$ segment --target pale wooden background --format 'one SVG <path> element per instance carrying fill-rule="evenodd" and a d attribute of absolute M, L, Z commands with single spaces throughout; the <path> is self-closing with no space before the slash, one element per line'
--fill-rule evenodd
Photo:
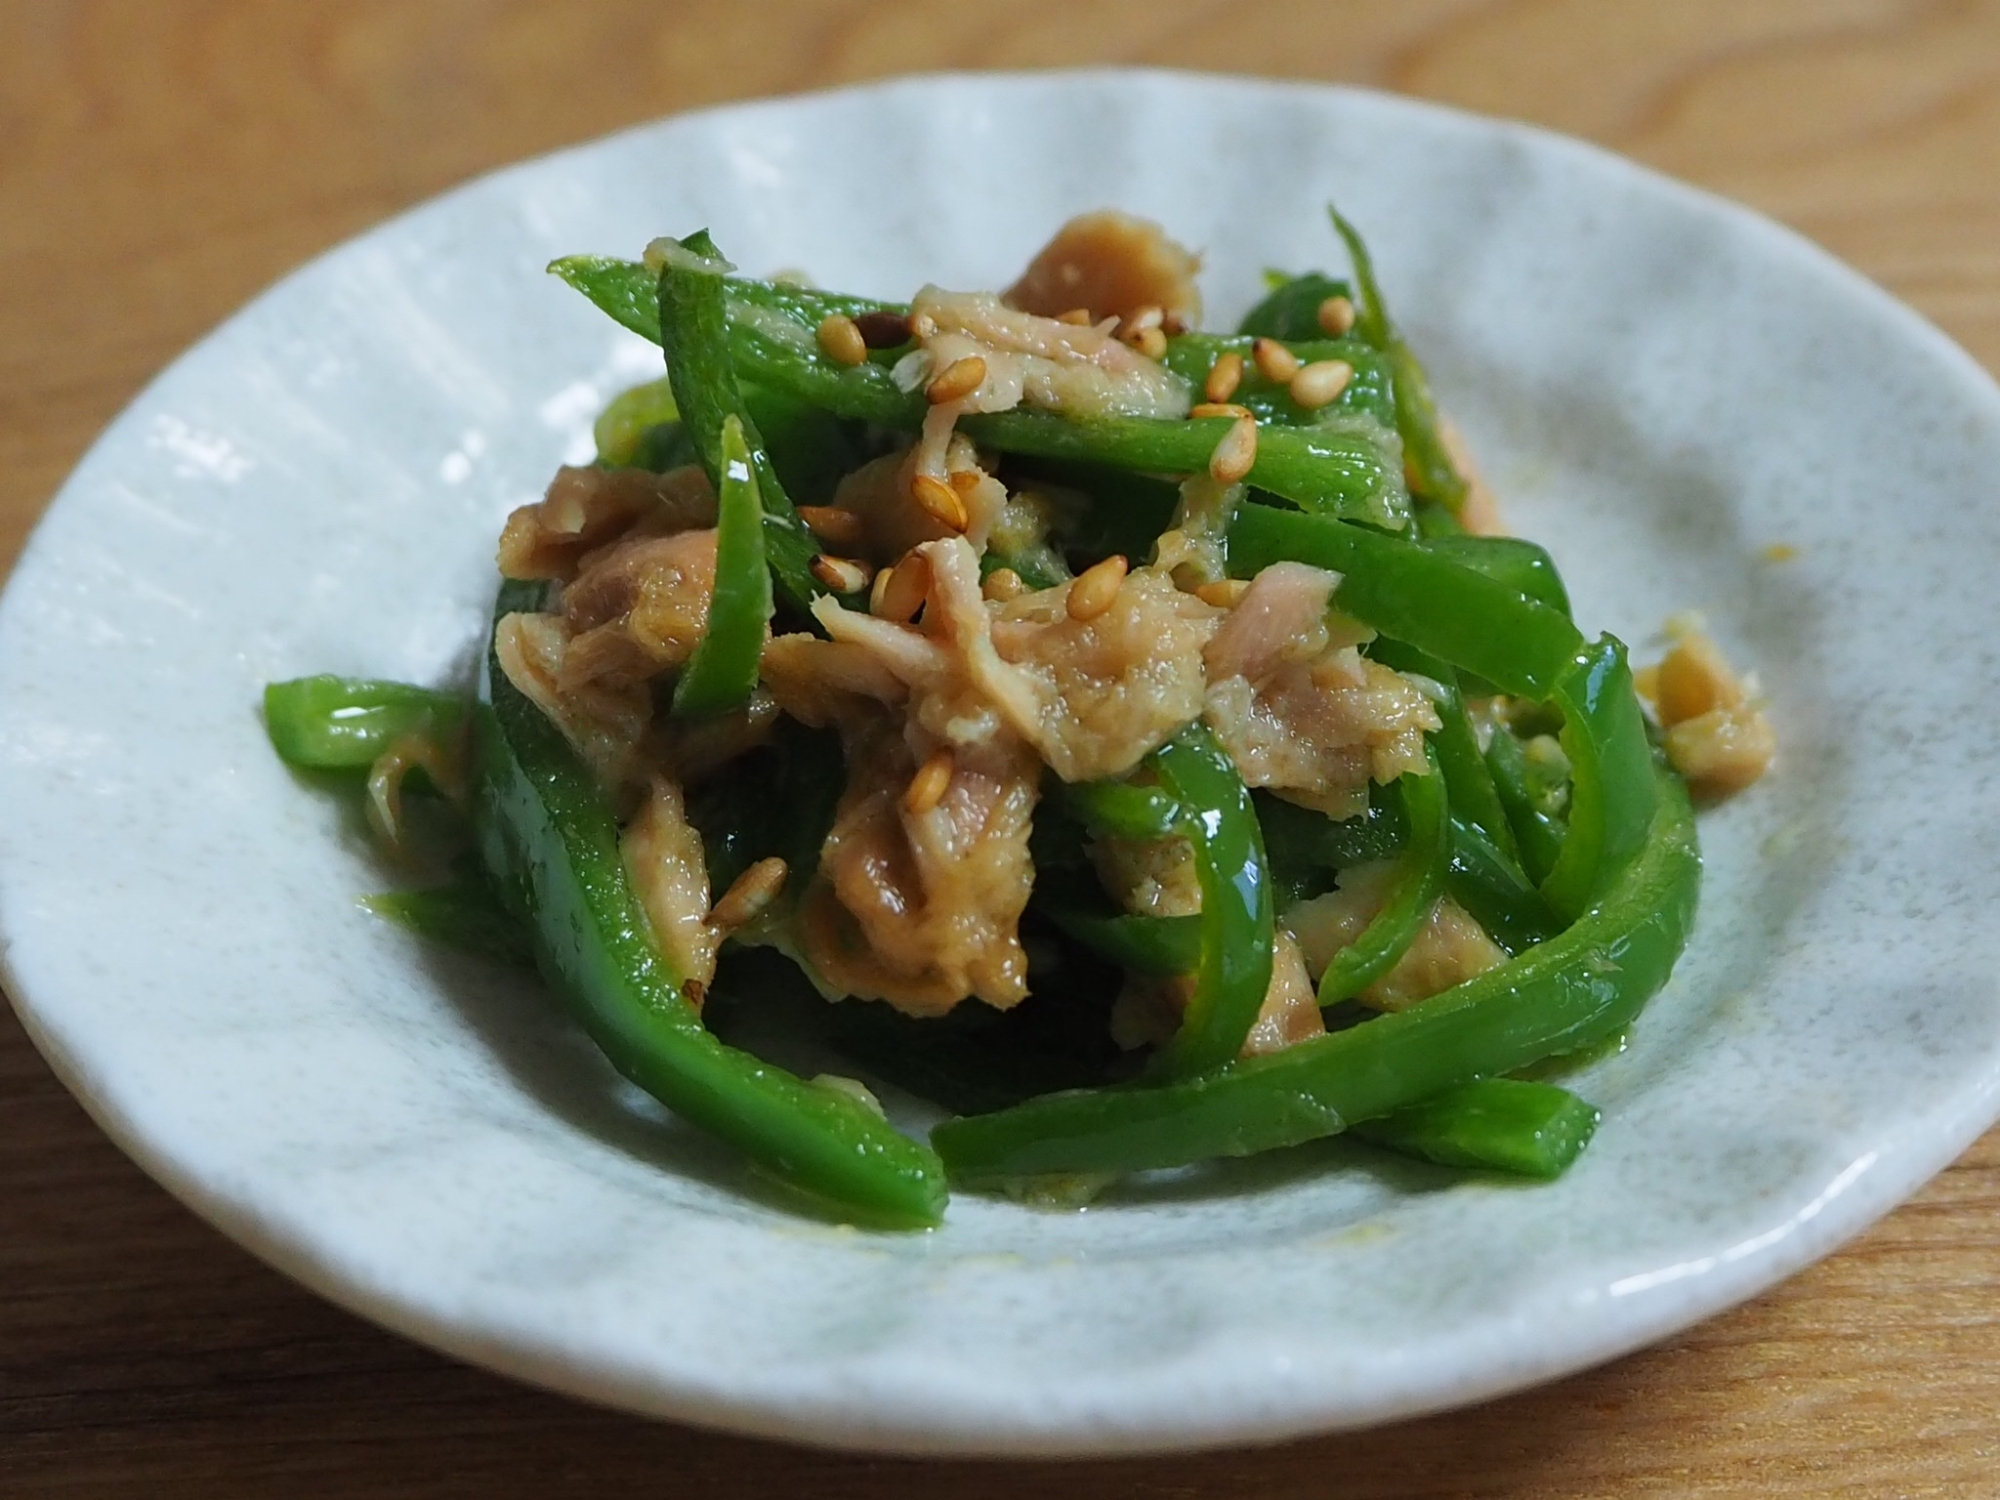
<path fill-rule="evenodd" d="M 948 6 L 863 0 L 592 0 L 558 5 L 479 0 L 0 1 L 0 572 L 91 437 L 162 363 L 302 258 L 475 171 L 672 110 L 919 69 L 1139 62 L 1369 83 L 1572 131 L 1755 205 L 1811 235 L 1924 311 L 1988 365 L 2000 369 L 2000 6 L 1879 0 L 1636 3 L 1560 0 L 1236 4 L 1087 0 Z M 330 1309 L 222 1241 L 149 1183 L 95 1132 L 8 1019 L 0 1020 L 0 1494 L 83 1496 L 542 1496 L 643 1491 L 695 1496 L 970 1497 L 1444 1496 L 2000 1496 L 2000 1136 L 1988 1140 L 1853 1247 L 1751 1305 L 1604 1370 L 1467 1413 L 1260 1452 L 1089 1465 L 924 1464 L 821 1454 L 629 1420 L 548 1397 L 447 1362 Z"/>

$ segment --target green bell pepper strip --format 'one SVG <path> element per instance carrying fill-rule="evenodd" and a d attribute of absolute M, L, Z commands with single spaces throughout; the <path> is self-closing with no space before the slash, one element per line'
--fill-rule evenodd
<path fill-rule="evenodd" d="M 820 549 L 793 509 L 762 438 L 746 406 L 731 359 L 722 275 L 689 263 L 715 259 L 718 251 L 704 230 L 684 242 L 686 260 L 669 259 L 656 279 L 657 318 L 674 399 L 699 460 L 720 495 L 726 462 L 722 444 L 725 419 L 733 416 L 741 425 L 762 504 L 766 554 L 779 589 L 792 607 L 803 610 L 824 590 L 809 569 Z"/>
<path fill-rule="evenodd" d="M 1302 364 L 1335 359 L 1347 362 L 1355 373 L 1335 400 L 1317 408 L 1302 407 L 1290 397 L 1289 382 L 1272 380 L 1263 375 L 1253 358 L 1255 339 L 1250 336 L 1192 333 L 1169 338 L 1161 362 L 1200 392 L 1213 365 L 1224 353 L 1235 353 L 1244 361 L 1242 379 L 1227 399 L 1250 410 L 1259 422 L 1292 426 L 1321 424 L 1343 418 L 1365 417 L 1373 420 L 1385 434 L 1395 431 L 1396 411 L 1392 374 L 1387 359 L 1371 345 L 1354 338 L 1327 339 L 1315 330 L 1312 334 L 1281 341 Z"/>
<path fill-rule="evenodd" d="M 1037 906 L 1060 930 L 1100 956 L 1129 971 L 1160 976 L 1183 975 L 1197 971 L 1201 955 L 1201 920 L 1198 916 L 1164 917 L 1094 911 L 1088 898 L 1065 900 L 1061 894 Z"/>
<path fill-rule="evenodd" d="M 1657 807 L 1645 846 L 1569 929 L 1510 962 L 1408 1008 L 1268 1055 L 1237 1060 L 1178 1083 L 1072 1091 L 1043 1097 L 995 1114 L 948 1121 L 934 1128 L 931 1139 L 955 1179 L 975 1182 L 1065 1172 L 1123 1172 L 1170 1167 L 1302 1143 L 1393 1112 L 1479 1078 L 1510 1073 L 1546 1056 L 1580 1049 L 1625 1025 L 1664 983 L 1692 928 L 1701 868 L 1691 808 L 1679 778 L 1656 769 Z"/>
<path fill-rule="evenodd" d="M 1407 468 L 1416 494 L 1439 503 L 1455 515 L 1464 507 L 1468 487 L 1440 438 L 1436 409 L 1423 368 L 1391 322 L 1365 243 L 1354 227 L 1329 204 L 1328 213 L 1349 254 L 1359 292 L 1355 332 L 1387 355 L 1393 374 L 1398 432 L 1402 438 Z"/>
<path fill-rule="evenodd" d="M 1540 885 L 1543 896 L 1560 917 L 1576 918 L 1643 845 L 1657 803 L 1650 771 L 1655 760 L 1622 643 L 1608 635 L 1583 651 L 1553 697 L 1565 713 L 1560 742 L 1571 763 L 1571 791 L 1567 827 L 1555 865 Z"/>
<path fill-rule="evenodd" d="M 1518 537 L 1459 534 L 1425 538 L 1424 544 L 1429 550 L 1482 573 L 1516 591 L 1569 617 L 1572 611 L 1566 588 L 1549 553 L 1538 544 Z"/>
<path fill-rule="evenodd" d="M 1595 1107 L 1561 1087 L 1546 1083 L 1489 1077 L 1455 1088 L 1376 1120 L 1360 1122 L 1352 1133 L 1370 1142 L 1445 1165 L 1502 1171 L 1544 1180 L 1558 1178 L 1578 1158 L 1594 1134 L 1601 1115 Z"/>
<path fill-rule="evenodd" d="M 1156 840 L 1171 837 L 1180 831 L 1184 815 L 1180 804 L 1161 788 L 1111 780 L 1064 783 L 1052 779 L 1052 793 L 1072 816 L 1089 827 L 1117 837 L 1135 840 Z"/>
<path fill-rule="evenodd" d="M 526 967 L 534 965 L 533 950 L 521 924 L 512 918 L 496 898 L 482 868 L 476 878 L 462 879 L 447 885 L 383 893 L 363 898 L 361 904 L 374 914 L 394 922 L 420 937 L 506 964 Z"/>
<path fill-rule="evenodd" d="M 1316 272 L 1295 276 L 1280 276 L 1268 294 L 1244 316 L 1237 331 L 1242 335 L 1270 337 L 1287 341 L 1319 338 L 1324 334 L 1318 319 L 1318 309 L 1327 298 L 1336 295 L 1352 297 L 1352 289 L 1348 283 Z"/>
<path fill-rule="evenodd" d="M 1144 763 L 1182 810 L 1179 830 L 1192 844 L 1202 899 L 1195 989 L 1177 1033 L 1150 1061 L 1147 1075 L 1154 1080 L 1182 1079 L 1215 1068 L 1237 1055 L 1265 999 L 1271 980 L 1274 944 L 1273 900 L 1260 829 L 1247 789 L 1227 752 L 1204 725 L 1196 721 L 1147 757 Z"/>
<path fill-rule="evenodd" d="M 1323 1008 L 1351 998 L 1389 972 L 1402 957 L 1425 925 L 1442 891 L 1450 853 L 1450 821 L 1447 794 L 1434 747 L 1427 746 L 1428 774 L 1403 774 L 1396 783 L 1404 803 L 1407 831 L 1385 902 L 1354 941 L 1335 952 L 1322 975 L 1318 989 L 1318 1002 Z"/>
<path fill-rule="evenodd" d="M 724 1045 L 706 1029 L 653 940 L 622 864 L 616 820 L 609 801 L 552 724 L 508 682 L 496 662 L 488 659 L 490 703 L 478 712 L 476 824 L 481 850 L 503 897 L 532 932 L 540 967 L 617 1070 L 677 1114 L 735 1145 L 778 1179 L 856 1221 L 895 1227 L 931 1226 L 940 1220 L 946 1191 L 937 1158 L 858 1101 Z M 500 591 L 499 614 L 537 607 L 539 590 L 508 584 Z"/>
<path fill-rule="evenodd" d="M 1233 576 L 1250 577 L 1272 563 L 1292 559 L 1343 574 L 1333 600 L 1337 608 L 1381 632 L 1513 693 L 1539 700 L 1550 697 L 1583 647 L 1583 637 L 1565 615 L 1422 544 L 1365 527 L 1257 504 L 1241 506 L 1228 534 L 1229 569 Z"/>
<path fill-rule="evenodd" d="M 813 339 L 813 311 L 844 302 L 858 311 L 894 308 L 790 287 L 775 295 L 768 285 L 707 276 L 718 305 L 726 298 L 734 305 L 726 320 L 729 351 L 740 375 L 843 417 L 906 430 L 919 428 L 929 405 L 921 392 L 900 389 L 886 364 L 873 359 L 848 367 L 829 358 Z M 1333 427 L 1260 427 L 1257 456 L 1246 482 L 1310 509 L 1400 531 L 1410 511 L 1404 477 L 1376 435 Z M 1204 469 L 1232 419 L 1173 420 L 1132 417 L 1075 419 L 1043 411 L 1017 410 L 964 417 L 958 426 L 974 441 L 1000 451 L 1107 464 L 1146 472 L 1190 474 Z M 630 276 L 575 258 L 550 267 L 621 323 L 643 335 L 658 337 L 636 307 Z M 675 393 L 691 426 L 700 423 L 677 383 Z M 675 339 L 668 338 L 670 374 L 676 367 Z"/>
<path fill-rule="evenodd" d="M 1253 802 L 1262 830 L 1276 904 L 1281 910 L 1334 887 L 1334 873 L 1351 865 L 1392 858 L 1402 849 L 1407 833 L 1400 797 L 1379 784 L 1372 784 L 1368 812 L 1345 820 L 1330 819 L 1322 813 L 1292 804 L 1261 789 L 1253 792 Z"/>
<path fill-rule="evenodd" d="M 1400 672 L 1415 674 L 1437 684 L 1440 695 L 1432 700 L 1441 724 L 1430 736 L 1430 745 L 1442 772 L 1453 816 L 1471 821 L 1506 857 L 1513 857 L 1514 847 L 1511 828 L 1468 714 L 1453 668 L 1402 642 L 1381 637 L 1368 648 L 1372 658 Z"/>
<path fill-rule="evenodd" d="M 1547 878 L 1559 857 L 1566 825 L 1544 806 L 1521 742 L 1511 731 L 1499 726 L 1493 734 L 1485 756 L 1496 792 L 1507 815 L 1522 869 L 1536 883 Z"/>
<path fill-rule="evenodd" d="M 1564 925 L 1514 859 L 1502 852 L 1479 827 L 1454 815 L 1452 822 L 1451 858 L 1444 882 L 1448 893 L 1510 957 L 1552 936 Z"/>
<path fill-rule="evenodd" d="M 462 697 L 397 682 L 321 675 L 268 684 L 263 694 L 266 731 L 279 757 L 296 768 L 316 770 L 366 769 L 398 739 L 413 732 L 448 737 L 457 733 L 465 721 L 466 704 Z"/>
<path fill-rule="evenodd" d="M 722 420 L 718 526 L 714 585 L 705 628 L 675 687 L 672 706 L 675 716 L 688 719 L 714 716 L 742 706 L 757 686 L 760 656 L 774 609 L 771 575 L 765 559 L 764 510 L 741 420 L 733 413 Z"/>

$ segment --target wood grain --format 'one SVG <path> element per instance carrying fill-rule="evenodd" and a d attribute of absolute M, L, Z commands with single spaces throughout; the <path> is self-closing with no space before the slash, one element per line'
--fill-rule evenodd
<path fill-rule="evenodd" d="M 95 432 L 176 352 L 300 259 L 473 172 L 672 110 L 913 70 L 1129 62 L 1366 82 L 1578 133 L 1757 206 L 1813 236 L 1925 312 L 1987 364 L 2000 367 L 2000 6 L 1875 0 L 1687 0 L 1659 7 L 1584 0 L 1220 3 L 1066 0 L 948 6 L 854 0 L 526 3 L 491 0 L 273 5 L 250 0 L 20 0 L 0 11 L 0 570 Z M 97 1133 L 10 1020 L 0 1023 L 0 1494 L 11 1496 L 548 1496 L 667 1488 L 679 1495 L 1048 1496 L 1992 1496 L 2000 1493 L 2000 1143 L 1994 1136 L 1845 1252 L 1744 1308 L 1610 1367 L 1473 1411 L 1258 1452 L 1101 1464 L 924 1464 L 822 1454 L 625 1419 L 516 1386 L 434 1356 L 337 1312 L 234 1249 L 151 1185 Z"/>

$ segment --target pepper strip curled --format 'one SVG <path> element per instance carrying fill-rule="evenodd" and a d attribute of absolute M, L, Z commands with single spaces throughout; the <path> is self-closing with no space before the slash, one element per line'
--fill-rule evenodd
<path fill-rule="evenodd" d="M 1408 950 L 1427 921 L 1443 888 L 1451 850 L 1451 827 L 1447 795 L 1435 748 L 1427 744 L 1428 774 L 1405 774 L 1396 780 L 1405 810 L 1407 832 L 1385 902 L 1355 940 L 1337 951 L 1322 974 L 1317 1001 L 1323 1007 L 1351 998 L 1389 972 Z"/>
<path fill-rule="evenodd" d="M 746 702 L 758 683 L 760 657 L 774 605 L 771 578 L 766 562 L 760 490 L 740 419 L 733 414 L 723 419 L 720 444 L 722 464 L 714 588 L 704 630 L 675 689 L 671 707 L 678 717 L 699 718 L 730 711 Z"/>
<path fill-rule="evenodd" d="M 274 749 L 286 763 L 302 769 L 325 770 L 365 769 L 407 734 L 426 734 L 447 738 L 457 733 L 465 720 L 466 702 L 454 695 L 396 682 L 320 675 L 267 684 L 264 694 L 265 726 Z"/>
<path fill-rule="evenodd" d="M 1145 763 L 1182 810 L 1178 829 L 1191 843 L 1202 897 L 1195 989 L 1178 1032 L 1151 1060 L 1147 1076 L 1158 1081 L 1185 1078 L 1224 1064 L 1239 1053 L 1270 987 L 1275 939 L 1273 901 L 1259 823 L 1248 792 L 1229 755 L 1205 726 L 1196 722 L 1148 756 Z"/>
<path fill-rule="evenodd" d="M 1138 1171 L 1275 1149 L 1332 1134 L 1478 1079 L 1511 1072 L 1547 1056 L 1578 1050 L 1626 1024 L 1664 983 L 1690 932 L 1698 895 L 1700 863 L 1692 812 L 1684 787 L 1669 771 L 1649 767 L 1658 803 L 1645 845 L 1569 929 L 1512 961 L 1404 1010 L 1175 1083 L 1072 1091 L 1048 1095 L 996 1113 L 948 1121 L 934 1128 L 932 1140 L 954 1178 L 975 1182 L 1049 1173 Z"/>
<path fill-rule="evenodd" d="M 623 867 L 613 809 L 554 725 L 512 685 L 489 654 L 487 703 L 476 710 L 477 787 L 474 818 L 481 850 L 505 901 L 532 934 L 540 968 L 617 1070 L 677 1114 L 736 1146 L 787 1185 L 831 1206 L 843 1217 L 890 1227 L 926 1227 L 940 1221 L 947 1191 L 938 1159 L 861 1102 L 837 1090 L 810 1083 L 719 1041 L 703 1024 L 654 942 Z M 507 584 L 500 590 L 499 615 L 537 607 L 537 586 Z"/>

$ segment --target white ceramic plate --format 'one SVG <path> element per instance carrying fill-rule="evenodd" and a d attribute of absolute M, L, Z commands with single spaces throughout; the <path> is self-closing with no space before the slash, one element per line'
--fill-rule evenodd
<path fill-rule="evenodd" d="M 326 255 L 259 299 L 173 366 L 99 441 L 36 534 L 0 606 L 0 907 L 9 990 L 40 1047 L 109 1132 L 158 1179 L 232 1237 L 343 1305 L 475 1362 L 616 1405 L 764 1434 L 901 1450 L 1070 1454 L 1172 1448 L 1362 1424 L 1488 1396 L 1619 1354 L 1738 1301 L 1829 1250 L 1914 1189 L 1994 1119 L 2000 1070 L 2000 886 L 1991 749 L 2000 739 L 1989 568 L 2000 551 L 2000 392 L 1962 352 L 1875 288 L 1770 223 L 1571 141 L 1368 93 L 1152 73 L 931 78 L 674 119 L 482 179 Z M 323 670 L 441 682 L 465 675 L 491 592 L 498 522 L 586 445 L 591 413 L 656 359 L 540 270 L 562 251 L 624 252 L 706 223 L 736 261 L 871 293 L 1002 284 L 1065 215 L 1107 202 L 1152 215 L 1204 252 L 1214 322 L 1246 307 L 1263 268 L 1339 264 L 1320 206 L 1332 197 L 1370 234 L 1392 298 L 1520 529 L 1555 548 L 1585 624 L 1646 643 L 1668 612 L 1695 605 L 1767 685 L 1784 748 L 1777 775 L 1703 823 L 1710 872 L 1694 947 L 1623 1053 L 1582 1075 L 1607 1120 L 1581 1165 L 1553 1187 L 1472 1182 L 1330 1141 L 1065 1216 L 962 1195 L 935 1234 L 837 1231 L 773 1207 L 728 1157 L 625 1090 L 531 984 L 422 946 L 354 906 L 381 878 L 355 831 L 270 755 L 255 708 L 265 681 Z"/>

